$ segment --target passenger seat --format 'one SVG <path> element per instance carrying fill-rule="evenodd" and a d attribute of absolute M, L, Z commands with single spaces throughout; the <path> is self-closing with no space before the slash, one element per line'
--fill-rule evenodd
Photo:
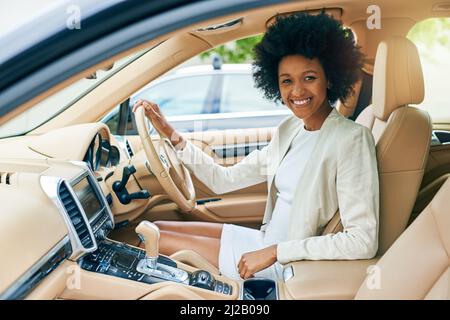
<path fill-rule="evenodd" d="M 450 193 L 450 179 L 447 179 L 432 201 L 419 216 L 397 240 L 392 246 L 381 258 L 376 265 L 375 271 L 367 277 L 357 293 L 355 299 L 446 299 L 450 299 L 450 207 L 449 203 Z"/>

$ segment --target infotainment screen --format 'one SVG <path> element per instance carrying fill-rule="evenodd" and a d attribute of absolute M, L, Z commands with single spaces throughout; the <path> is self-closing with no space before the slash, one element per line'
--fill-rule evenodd
<path fill-rule="evenodd" d="M 89 220 L 95 216 L 102 208 L 101 203 L 96 194 L 87 176 L 79 182 L 73 186 L 73 190 L 74 190 L 85 212 L 88 219 Z"/>

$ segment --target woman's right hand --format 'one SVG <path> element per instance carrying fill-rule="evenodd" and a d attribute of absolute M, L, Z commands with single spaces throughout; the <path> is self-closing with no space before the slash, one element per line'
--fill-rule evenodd
<path fill-rule="evenodd" d="M 172 145 L 176 145 L 184 140 L 182 136 L 174 129 L 166 119 L 162 112 L 157 104 L 149 101 L 139 99 L 134 105 L 132 111 L 134 112 L 140 107 L 144 108 L 145 115 L 151 122 L 155 128 L 162 136 L 170 139 Z"/>

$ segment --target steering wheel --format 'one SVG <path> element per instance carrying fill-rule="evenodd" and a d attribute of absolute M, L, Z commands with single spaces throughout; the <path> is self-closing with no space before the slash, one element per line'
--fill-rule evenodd
<path fill-rule="evenodd" d="M 158 133 L 159 139 L 153 141 L 150 135 L 149 122 L 146 117 L 143 107 L 139 107 L 135 112 L 136 126 L 151 170 L 161 185 L 172 201 L 174 201 L 182 212 L 190 212 L 196 206 L 195 195 L 195 191 L 191 177 L 189 172 L 182 162 L 177 157 L 176 152 L 169 139 L 162 137 L 160 133 L 156 130 Z"/>

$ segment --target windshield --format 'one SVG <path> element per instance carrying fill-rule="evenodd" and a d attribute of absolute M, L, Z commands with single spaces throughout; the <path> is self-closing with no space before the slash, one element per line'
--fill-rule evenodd
<path fill-rule="evenodd" d="M 22 135 L 38 127 L 65 110 L 79 99 L 97 86 L 103 81 L 137 58 L 151 49 L 144 49 L 134 54 L 117 61 L 113 65 L 111 69 L 107 70 L 98 70 L 90 77 L 81 79 L 69 86 L 59 91 L 35 105 L 16 117 L 7 122 L 0 127 L 0 138 Z"/>

